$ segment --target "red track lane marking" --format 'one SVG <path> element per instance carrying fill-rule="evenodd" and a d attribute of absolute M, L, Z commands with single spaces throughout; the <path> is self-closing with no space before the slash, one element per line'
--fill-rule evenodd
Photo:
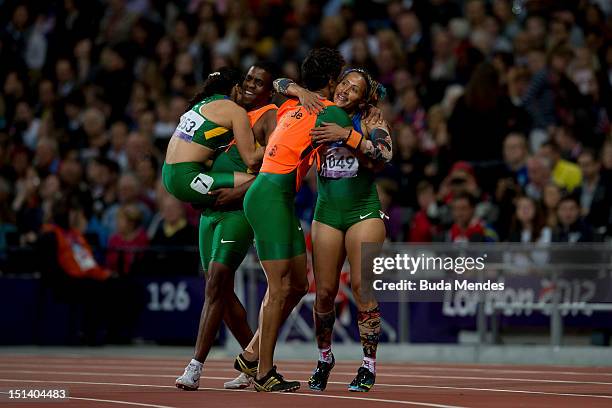
<path fill-rule="evenodd" d="M 412 378 L 435 379 L 475 380 L 494 381 L 504 381 L 527 382 L 539 383 L 568 384 L 595 385 L 612 385 L 612 382 L 582 381 L 543 379 L 530 379 L 497 377 L 481 377 L 447 376 L 424 375 L 414 374 L 382 374 L 378 373 L 376 377 L 391 377 Z M 32 374 L 69 375 L 104 376 L 133 377 L 174 378 L 180 374 L 148 374 L 132 373 L 98 372 L 62 371 L 19 370 L 6 370 L 0 369 L 0 373 L 4 372 L 9 373 Z M 306 371 L 284 370 L 283 373 L 300 374 L 311 374 L 311 371 Z M 334 372 L 335 375 L 342 375 L 353 376 L 355 373 L 345 372 Z M 215 379 L 233 379 L 229 377 L 215 377 L 203 376 L 200 378 Z M 212 371 L 236 371 L 231 369 L 215 369 Z M 377 385 L 389 385 L 385 384 L 377 383 Z"/>
<path fill-rule="evenodd" d="M 593 376 L 608 376 L 612 377 L 612 372 L 596 371 L 563 371 L 541 370 L 532 370 L 505 368 L 503 369 L 494 367 L 488 368 L 478 368 L 460 365 L 448 366 L 417 366 L 408 364 L 404 365 L 397 365 L 397 363 L 391 363 L 385 366 L 385 362 L 378 363 L 386 368 L 384 370 L 402 370 L 449 371 L 477 372 L 492 373 L 521 374 L 543 374 L 566 375 Z M 166 368 L 164 367 L 173 368 L 177 365 L 184 365 L 189 359 L 160 359 L 156 360 L 146 357 L 140 359 L 128 358 L 124 360 L 111 359 L 107 359 L 103 357 L 91 357 L 85 358 L 72 356 L 68 358 L 59 357 L 31 356 L 9 356 L 21 361 L 25 358 L 34 358 L 42 360 L 49 364 L 54 360 L 60 362 L 56 365 L 68 366 L 65 360 L 78 360 L 79 364 L 77 367 L 88 365 L 87 361 L 94 361 L 97 366 L 115 367 L 105 363 L 121 363 L 122 365 L 116 367 L 126 367 L 127 364 L 131 367 L 142 366 L 148 368 L 153 367 Z M 206 362 L 206 366 L 226 366 L 233 363 L 233 360 L 219 360 L 211 359 Z M 302 365 L 306 362 L 311 362 L 315 360 L 281 360 L 284 365 L 296 364 L 297 365 Z M 349 365 L 361 363 L 356 360 L 354 361 L 337 361 L 338 366 L 346 364 Z M 21 365 L 29 363 L 9 363 L 1 362 L 2 358 L 0 356 L 0 366 L 5 365 Z M 606 370 L 610 367 L 597 367 Z M 583 367 L 588 370 L 593 367 Z M 31 365 L 40 366 L 40 363 L 36 364 Z M 159 365 L 161 363 L 163 367 Z"/>
<path fill-rule="evenodd" d="M 565 393 L 558 393 L 539 391 L 517 390 L 490 388 L 461 387 L 445 386 L 423 385 L 400 384 L 375 384 L 390 387 L 420 388 L 442 389 L 479 391 L 487 392 L 510 393 L 517 393 L 528 394 L 557 396 L 580 397 L 593 398 L 612 399 L 612 395 L 579 394 Z M 332 384 L 345 384 L 342 382 L 330 382 Z"/>
<path fill-rule="evenodd" d="M 175 408 L 171 406 L 142 403 L 124 401 L 114 400 L 100 399 L 80 397 L 69 397 L 70 399 L 75 400 L 79 400 L 97 402 L 102 402 L 120 404 L 138 406 L 150 407 L 155 408 Z"/>
<path fill-rule="evenodd" d="M 540 395 L 561 396 L 587 398 L 612 399 L 612 395 L 583 394 L 569 393 L 560 393 L 540 391 L 502 389 L 494 388 L 461 387 L 453 386 L 418 385 L 406 384 L 381 384 L 377 383 L 378 386 L 405 388 L 443 389 L 454 390 L 465 390 L 483 392 L 514 393 Z M 9 382 L 26 382 L 43 383 L 47 382 L 56 383 L 74 383 L 98 385 L 136 386 L 149 386 L 169 388 L 174 388 L 173 386 L 149 385 L 109 383 L 84 382 L 45 380 L 28 380 L 6 379 L 0 379 L 0 381 Z M 228 377 L 206 377 L 204 376 L 200 378 L 211 379 L 231 379 Z M 334 382 L 330 381 L 330 384 L 346 385 L 344 382 Z M 225 390 L 228 391 L 247 391 L 245 390 Z M 349 397 L 361 400 L 364 398 Z M 211 390 L 224 390 L 220 389 L 211 388 Z"/>
<path fill-rule="evenodd" d="M 402 370 L 445 371 L 479 372 L 488 373 L 513 374 L 542 374 L 565 375 L 588 376 L 601 376 L 612 377 L 612 372 L 594 371 L 563 371 L 541 370 L 532 370 L 504 368 L 504 369 L 492 367 L 477 368 L 473 367 L 457 365 L 453 366 L 415 366 L 407 364 L 403 366 L 392 363 L 385 365 L 385 362 L 378 363 L 385 368 L 385 371 Z M 79 358 L 77 367 L 88 365 L 87 361 L 95 361 L 95 365 L 111 368 L 128 366 L 132 367 L 157 368 L 174 368 L 177 366 L 185 365 L 188 360 L 186 359 L 150 361 L 148 358 L 138 359 L 130 359 L 122 360 L 98 358 Z M 36 358 L 42 360 L 46 363 L 52 364 L 52 360 L 59 361 L 58 366 L 68 366 L 71 364 L 65 364 L 67 360 L 78 360 L 74 357 L 68 358 L 50 358 L 43 356 L 38 357 L 34 356 L 29 356 L 25 358 Z M 210 367 L 219 365 L 223 367 L 233 363 L 233 360 L 207 360 L 206 365 Z M 290 364 L 302 365 L 306 362 L 313 362 L 310 360 L 282 360 L 283 365 L 292 365 Z M 40 362 L 36 363 L 22 363 L 16 362 L 12 363 L 4 362 L 0 356 L 0 366 L 12 365 L 21 365 L 30 364 L 34 366 L 40 366 Z M 361 363 L 356 360 L 354 361 L 338 361 L 336 366 L 345 365 L 351 365 Z M 106 364 L 110 362 L 119 362 L 122 366 L 117 366 Z M 24 357 L 19 357 L 18 360 L 23 361 Z M 602 369 L 608 369 L 608 367 L 598 367 Z M 592 368 L 590 367 L 583 367 L 586 369 Z"/>
<path fill-rule="evenodd" d="M 308 397 L 329 398 L 344 399 L 364 401 L 364 400 L 376 402 L 390 403 L 408 405 L 413 405 L 436 408 L 466 408 L 461 406 L 440 404 L 420 402 L 399 400 L 394 400 L 375 398 L 365 398 L 345 396 L 329 395 L 313 394 L 309 394 L 298 392 L 294 392 L 292 393 L 283 393 L 283 395 L 305 396 Z M 239 391 L 245 391 L 244 389 Z"/>
<path fill-rule="evenodd" d="M 397 404 L 422 406 L 432 408 L 467 408 L 463 406 L 439 404 L 413 401 L 397 400 L 374 398 L 344 396 L 332 395 L 310 394 L 295 392 L 290 393 L 273 393 L 276 395 L 287 395 L 311 397 L 339 399 L 346 399 L 362 401 L 367 401 L 389 403 Z M 115 386 L 138 387 L 165 388 L 175 388 L 174 386 L 121 383 L 95 382 L 73 381 L 56 381 L 34 380 L 24 380 L 0 379 L 0 381 L 9 382 L 49 383 L 84 385 L 108 385 Z M 200 391 L 201 390 L 233 392 L 254 392 L 251 390 L 228 390 L 220 388 L 199 387 Z M 126 402 L 127 404 L 166 408 L 174 408 L 168 407 L 137 403 L 132 403 Z"/>
<path fill-rule="evenodd" d="M 119 404 L 128 405 L 141 406 L 155 408 L 176 408 L 169 406 L 163 405 L 159 405 L 133 402 L 117 400 L 99 399 L 92 398 L 78 397 L 67 397 L 68 399 L 75 400 L 80 400 L 96 402 L 101 402 Z M 8 392 L 0 392 L 4 394 L 8 394 Z"/>
<path fill-rule="evenodd" d="M 406 368 L 400 367 L 393 367 L 392 368 L 430 371 L 464 371 L 477 372 L 498 373 L 521 374 L 551 374 L 574 375 L 591 375 L 612 376 L 612 373 L 606 372 L 588 371 L 558 371 L 540 370 L 508 369 L 485 368 L 458 367 L 460 366 L 449 367 L 414 366 L 407 366 Z M 606 370 L 609 367 L 605 367 Z M 391 368 L 391 367 L 384 367 L 387 368 Z"/>

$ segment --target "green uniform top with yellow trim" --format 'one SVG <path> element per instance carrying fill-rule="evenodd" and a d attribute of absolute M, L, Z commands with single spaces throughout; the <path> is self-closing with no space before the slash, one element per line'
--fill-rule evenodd
<path fill-rule="evenodd" d="M 200 112 L 201 107 L 213 101 L 227 99 L 227 96 L 216 94 L 202 100 L 194 105 L 193 108 L 186 112 L 181 116 L 180 121 L 173 135 L 187 142 L 193 142 L 215 151 L 227 147 L 234 138 L 232 130 L 219 125 L 203 116 Z"/>
<path fill-rule="evenodd" d="M 208 193 L 213 189 L 234 187 L 234 176 L 233 169 L 214 171 L 208 171 L 204 163 L 194 162 L 182 162 L 170 164 L 164 162 L 162 169 L 162 178 L 163 184 L 167 191 L 181 201 L 196 204 L 202 207 L 210 206 L 217 199 Z M 173 135 L 189 143 L 196 143 L 212 150 L 215 156 L 224 150 L 234 139 L 233 131 L 217 124 L 203 116 L 200 112 L 200 108 L 204 105 L 217 100 L 228 99 L 223 95 L 216 94 L 205 98 L 181 116 L 180 121 Z"/>

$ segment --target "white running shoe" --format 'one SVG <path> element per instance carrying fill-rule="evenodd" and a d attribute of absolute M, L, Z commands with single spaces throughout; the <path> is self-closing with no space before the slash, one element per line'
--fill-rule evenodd
<path fill-rule="evenodd" d="M 240 373 L 240 375 L 233 380 L 224 383 L 224 388 L 227 389 L 243 389 L 247 388 L 251 385 L 253 381 L 252 377 L 248 376 L 244 373 Z"/>
<path fill-rule="evenodd" d="M 193 391 L 197 390 L 199 386 L 199 382 L 202 369 L 202 366 L 199 366 L 193 363 L 189 363 L 185 369 L 183 374 L 177 378 L 175 384 L 177 388 L 189 391 Z"/>

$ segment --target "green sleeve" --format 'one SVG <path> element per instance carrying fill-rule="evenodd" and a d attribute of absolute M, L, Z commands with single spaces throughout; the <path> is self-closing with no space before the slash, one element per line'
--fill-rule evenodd
<path fill-rule="evenodd" d="M 352 121 L 346 112 L 340 108 L 336 106 L 327 106 L 322 112 L 318 114 L 315 126 L 320 126 L 324 122 L 335 123 L 342 127 L 353 127 Z"/>

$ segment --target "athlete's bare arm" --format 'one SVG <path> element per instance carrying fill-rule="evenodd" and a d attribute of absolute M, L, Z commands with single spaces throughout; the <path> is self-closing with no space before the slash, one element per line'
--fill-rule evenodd
<path fill-rule="evenodd" d="M 359 146 L 359 150 L 369 158 L 375 161 L 387 163 L 392 159 L 392 139 L 390 135 L 390 129 L 385 120 L 377 123 L 366 123 L 362 120 L 362 128 L 367 132 L 368 138 L 364 137 Z"/>
<path fill-rule="evenodd" d="M 268 140 L 270 135 L 276 127 L 277 121 L 277 110 L 275 109 L 266 112 L 261 119 L 264 131 L 264 135 L 265 137 L 263 141 L 262 145 L 267 145 Z"/>
<path fill-rule="evenodd" d="M 254 142 L 254 138 L 248 117 L 246 111 L 237 105 L 235 105 L 235 112 L 232 117 L 232 129 L 233 129 L 237 147 L 241 157 L 246 165 L 253 170 L 258 170 L 262 162 L 264 151 L 263 147 L 256 148 Z"/>
<path fill-rule="evenodd" d="M 263 157 L 263 148 L 255 148 L 254 138 L 246 111 L 234 102 L 228 99 L 211 102 L 201 107 L 200 112 L 203 116 L 216 123 L 233 131 L 235 140 L 241 157 L 245 164 L 250 168 L 256 170 L 259 166 Z"/>
<path fill-rule="evenodd" d="M 226 209 L 229 207 L 237 205 L 238 203 L 242 203 L 242 200 L 248 189 L 254 181 L 256 179 L 252 177 L 252 179 L 244 183 L 239 186 L 232 188 L 222 188 L 215 190 L 211 191 L 210 194 L 215 195 L 217 198 L 213 206 L 213 209 L 221 210 Z"/>
<path fill-rule="evenodd" d="M 325 106 L 322 101 L 323 97 L 316 93 L 308 90 L 298 85 L 293 81 L 287 78 L 279 78 L 274 81 L 273 86 L 277 93 L 277 97 L 282 99 L 277 100 L 277 106 L 281 106 L 288 97 L 297 98 L 308 113 L 314 114 L 320 112 Z"/>
<path fill-rule="evenodd" d="M 269 136 L 272 132 L 276 126 L 276 117 L 277 111 L 275 108 L 264 113 L 257 121 L 253 127 L 253 132 L 255 139 L 259 144 L 263 146 L 267 145 L 267 141 Z"/>
<path fill-rule="evenodd" d="M 361 163 L 368 168 L 376 170 L 380 169 L 386 163 L 390 161 L 392 157 L 392 140 L 390 134 L 388 125 L 384 121 L 381 123 L 367 124 L 362 121 L 362 128 L 365 133 L 355 150 L 360 153 L 358 157 Z M 351 135 L 352 128 L 344 128 L 334 123 L 323 122 L 321 126 L 314 128 L 311 132 L 313 142 L 320 143 L 346 142 Z"/>

